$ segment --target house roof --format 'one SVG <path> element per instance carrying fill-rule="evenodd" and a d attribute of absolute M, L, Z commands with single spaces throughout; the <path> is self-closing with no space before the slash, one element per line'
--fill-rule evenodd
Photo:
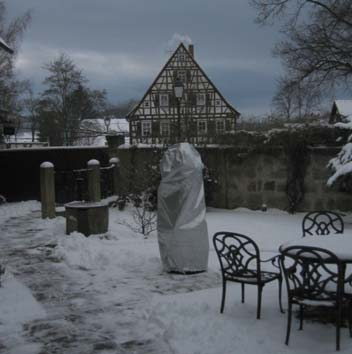
<path fill-rule="evenodd" d="M 4 41 L 2 37 L 0 37 L 0 47 L 9 53 L 12 54 L 14 53 L 13 49 L 10 48 L 8 44 Z"/>
<path fill-rule="evenodd" d="M 345 117 L 347 117 L 352 116 L 352 100 L 335 100 L 334 103 L 334 108 L 335 108 L 337 113 Z"/>
<path fill-rule="evenodd" d="M 146 92 L 140 101 L 126 116 L 127 119 L 134 115 L 134 113 L 138 110 L 145 99 L 152 89 L 155 84 L 156 84 L 158 80 L 170 63 L 177 54 L 181 48 L 183 49 L 185 53 L 187 53 L 194 64 L 198 70 L 202 73 L 205 78 L 212 86 L 215 91 L 221 98 L 233 113 L 240 115 L 240 113 L 227 101 L 216 87 L 209 78 L 194 58 L 194 57 L 186 48 L 182 42 L 181 42 L 177 48 L 163 67 L 155 79 L 146 91 Z"/>

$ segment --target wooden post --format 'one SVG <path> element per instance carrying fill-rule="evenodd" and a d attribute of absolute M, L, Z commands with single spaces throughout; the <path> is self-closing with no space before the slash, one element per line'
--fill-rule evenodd
<path fill-rule="evenodd" d="M 89 201 L 93 202 L 97 202 L 101 201 L 101 196 L 100 175 L 100 164 L 98 160 L 93 159 L 89 161 L 88 161 L 87 165 L 88 171 L 88 189 Z"/>
<path fill-rule="evenodd" d="M 48 218 L 55 218 L 56 215 L 55 210 L 55 188 L 54 169 L 54 165 L 50 162 L 43 162 L 40 166 L 40 178 L 41 200 L 41 211 L 43 219 Z"/>
<path fill-rule="evenodd" d="M 114 157 L 110 159 L 109 162 L 112 165 L 114 165 L 113 174 L 113 191 L 114 195 L 119 195 L 120 193 L 119 188 L 120 170 L 120 162 L 119 158 L 115 157 Z"/>

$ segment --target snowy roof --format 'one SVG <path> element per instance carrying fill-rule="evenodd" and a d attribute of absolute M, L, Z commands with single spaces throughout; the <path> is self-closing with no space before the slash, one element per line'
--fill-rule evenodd
<path fill-rule="evenodd" d="M 3 39 L 4 38 L 0 37 L 0 47 L 2 48 L 6 51 L 11 54 L 13 54 L 13 51 L 9 46 Z"/>
<path fill-rule="evenodd" d="M 345 117 L 352 116 L 352 100 L 335 100 L 335 102 L 334 103 L 339 114 Z"/>

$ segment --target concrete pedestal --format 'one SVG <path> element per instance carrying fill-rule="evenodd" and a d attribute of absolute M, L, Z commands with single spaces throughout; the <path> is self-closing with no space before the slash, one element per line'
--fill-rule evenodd
<path fill-rule="evenodd" d="M 108 204 L 101 202 L 81 202 L 75 201 L 65 205 L 66 223 L 66 234 L 70 234 L 71 232 L 76 231 L 81 233 L 87 236 L 94 234 L 102 234 L 108 232 L 109 217 Z"/>

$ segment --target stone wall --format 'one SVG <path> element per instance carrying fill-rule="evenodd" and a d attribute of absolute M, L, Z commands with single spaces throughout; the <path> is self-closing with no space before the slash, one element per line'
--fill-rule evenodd
<path fill-rule="evenodd" d="M 243 148 L 217 148 L 202 148 L 198 149 L 207 168 L 208 182 L 206 182 L 207 205 L 222 208 L 228 208 L 245 207 L 253 209 L 260 209 L 264 204 L 269 208 L 275 208 L 287 210 L 289 205 L 286 191 L 288 174 L 288 159 L 282 148 L 270 148 L 254 151 Z M 329 160 L 336 155 L 340 148 L 332 147 L 324 148 L 308 148 L 307 163 L 304 184 L 304 199 L 298 206 L 298 210 L 303 211 L 322 209 L 335 209 L 343 211 L 352 210 L 352 195 L 326 187 L 326 182 L 329 176 L 329 172 L 326 167 Z M 114 151 L 121 160 L 121 181 L 126 191 L 135 185 L 141 184 L 138 180 L 145 179 L 146 166 L 156 168 L 162 153 L 162 149 L 148 148 L 118 149 Z M 130 171 L 133 170 L 133 179 Z"/>
<path fill-rule="evenodd" d="M 288 171 L 288 159 L 282 148 L 267 148 L 253 150 L 248 148 L 238 147 L 215 147 L 198 149 L 207 168 L 206 189 L 207 205 L 222 208 L 247 207 L 253 209 L 261 208 L 264 203 L 270 208 L 275 208 L 287 210 L 289 205 L 286 191 Z M 0 194 L 4 195 L 9 201 L 36 199 L 40 198 L 39 181 L 39 166 L 44 161 L 49 161 L 53 163 L 56 170 L 65 170 L 85 168 L 88 160 L 93 159 L 99 160 L 102 166 L 107 165 L 110 157 L 118 156 L 120 160 L 121 184 L 121 191 L 127 193 L 133 190 L 144 190 L 148 184 L 148 178 L 151 173 L 158 175 L 159 162 L 163 153 L 163 149 L 153 147 L 149 148 L 102 148 L 94 147 L 79 148 L 59 148 L 0 150 Z M 339 147 L 308 148 L 304 184 L 305 195 L 302 202 L 298 205 L 298 209 L 303 211 L 321 209 L 329 209 L 345 211 L 352 210 L 352 195 L 326 187 L 326 182 L 329 176 L 329 172 L 326 167 L 328 161 L 340 151 Z"/>
<path fill-rule="evenodd" d="M 263 153 L 247 152 L 242 150 L 230 149 L 226 149 L 220 150 L 221 157 L 209 149 L 202 152 L 203 160 L 210 172 L 210 175 L 214 175 L 216 182 L 209 187 L 210 191 L 209 202 L 215 206 L 228 208 L 245 207 L 253 209 L 260 209 L 264 203 L 269 207 L 278 208 L 282 209 L 286 208 L 287 198 L 285 193 L 287 174 L 287 170 L 285 162 L 285 158 L 280 151 Z"/>
<path fill-rule="evenodd" d="M 331 210 L 352 211 L 352 195 L 346 192 L 339 192 L 337 187 L 331 188 L 326 186 L 326 182 L 331 174 L 326 167 L 330 159 L 335 156 L 340 150 L 340 148 L 314 148 L 310 150 L 310 158 L 306 173 L 305 184 L 305 197 L 301 207 L 302 210 L 318 210 L 327 209 Z"/>

